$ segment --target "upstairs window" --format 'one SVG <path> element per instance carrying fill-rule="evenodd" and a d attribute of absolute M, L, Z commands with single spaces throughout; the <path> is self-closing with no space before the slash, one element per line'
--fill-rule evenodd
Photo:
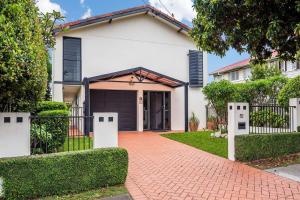
<path fill-rule="evenodd" d="M 239 80 L 239 71 L 232 71 L 234 72 L 230 72 L 229 77 L 230 75 L 230 80 L 232 81 Z"/>
<path fill-rule="evenodd" d="M 79 38 L 64 37 L 63 40 L 63 81 L 66 82 L 80 82 L 81 80 L 81 39 Z"/>

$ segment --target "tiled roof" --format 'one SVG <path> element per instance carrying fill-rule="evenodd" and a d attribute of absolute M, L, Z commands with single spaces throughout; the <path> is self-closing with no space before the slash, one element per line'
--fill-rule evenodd
<path fill-rule="evenodd" d="M 185 24 L 164 13 L 161 11 L 149 5 L 142 5 L 144 6 L 140 6 L 122 10 L 95 16 L 85 19 L 75 21 L 63 24 L 54 30 L 55 33 L 59 33 L 62 28 L 73 29 L 93 24 L 93 23 L 97 23 L 105 21 L 113 20 L 113 19 L 132 15 L 142 13 L 146 13 L 150 12 L 159 17 L 178 27 L 181 30 L 189 31 L 191 28 Z"/>
<path fill-rule="evenodd" d="M 243 67 L 249 65 L 251 59 L 249 58 L 242 60 L 227 66 L 221 68 L 209 74 L 211 75 L 215 75 L 221 73 L 223 73 L 235 70 L 236 69 L 242 68 Z M 271 57 L 272 58 L 273 58 L 277 57 L 278 53 L 277 51 L 273 51 Z"/>
<path fill-rule="evenodd" d="M 250 61 L 250 58 L 245 59 L 243 60 L 232 64 L 221 68 L 211 73 L 211 75 L 218 74 L 218 73 L 222 73 L 236 69 L 249 65 Z"/>

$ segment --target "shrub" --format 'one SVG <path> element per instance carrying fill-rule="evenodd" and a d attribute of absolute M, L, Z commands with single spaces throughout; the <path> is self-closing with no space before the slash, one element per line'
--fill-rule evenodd
<path fill-rule="evenodd" d="M 0 177 L 3 177 L 4 181 L 4 199 L 31 199 L 45 196 L 66 194 L 71 193 L 76 193 L 87 190 L 95 189 L 100 187 L 116 185 L 124 183 L 127 175 L 128 161 L 127 151 L 119 148 L 108 148 L 75 152 L 51 154 L 7 159 L 0 159 Z"/>
<path fill-rule="evenodd" d="M 282 89 L 279 93 L 278 96 L 278 100 L 279 104 L 285 107 L 288 107 L 289 105 L 289 99 L 292 98 L 296 98 L 300 97 L 300 76 L 298 76 L 294 78 L 289 80 L 288 82 Z"/>
<path fill-rule="evenodd" d="M 289 154 L 294 153 L 300 152 L 300 133 L 278 133 L 276 134 L 257 134 L 243 135 L 235 136 L 235 155 L 237 160 L 244 161 L 249 161 L 261 159 L 265 158 L 276 157 Z"/>
<path fill-rule="evenodd" d="M 217 82 L 213 82 L 209 84 L 203 88 L 203 92 L 206 96 L 214 109 L 216 111 L 218 124 L 219 123 L 220 123 L 226 119 L 227 111 L 227 106 L 228 102 L 232 101 L 235 93 L 235 88 L 234 84 L 226 80 L 222 80 Z"/>
<path fill-rule="evenodd" d="M 282 116 L 276 113 L 269 109 L 263 109 L 265 110 L 261 110 L 253 112 L 250 115 L 250 123 L 252 126 L 256 126 L 260 127 L 269 126 L 275 128 L 284 128 L 287 124 L 289 120 L 288 117 L 289 119 L 288 115 Z"/>
<path fill-rule="evenodd" d="M 68 109 L 67 105 L 63 102 L 59 102 L 45 101 L 40 101 L 39 103 L 38 101 L 37 108 L 36 112 L 38 113 L 43 111 L 58 110 L 66 110 Z"/>
<path fill-rule="evenodd" d="M 34 118 L 31 128 L 31 146 L 34 151 L 33 153 L 57 152 L 59 148 L 63 146 L 68 133 L 69 125 L 69 118 L 68 120 L 69 112 L 66 110 L 53 110 L 49 111 L 43 111 L 39 113 L 38 118 Z"/>

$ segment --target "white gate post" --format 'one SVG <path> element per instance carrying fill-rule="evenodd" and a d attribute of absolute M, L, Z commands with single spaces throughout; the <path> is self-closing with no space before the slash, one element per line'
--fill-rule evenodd
<path fill-rule="evenodd" d="M 242 135 L 249 134 L 249 104 L 247 103 L 228 103 L 228 159 L 234 161 L 235 161 L 235 136 L 238 135 Z"/>
<path fill-rule="evenodd" d="M 93 114 L 94 118 L 94 129 L 93 148 L 101 148 L 114 147 L 118 147 L 118 113 L 95 113 Z"/>
<path fill-rule="evenodd" d="M 299 130 L 297 130 L 300 125 L 300 98 L 292 98 L 290 99 L 289 100 L 289 106 L 293 106 L 295 108 L 292 108 L 292 114 L 291 125 L 292 131 L 298 132 L 297 131 Z"/>
<path fill-rule="evenodd" d="M 30 121 L 29 116 L 30 118 L 30 113 L 0 113 L 0 158 L 10 157 L 25 156 L 30 155 Z"/>

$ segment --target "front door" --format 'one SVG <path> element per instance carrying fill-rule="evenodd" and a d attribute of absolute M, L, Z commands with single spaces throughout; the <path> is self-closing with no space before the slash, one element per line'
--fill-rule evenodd
<path fill-rule="evenodd" d="M 144 94 L 144 130 L 169 130 L 170 128 L 170 92 L 163 92 L 145 91 Z"/>

